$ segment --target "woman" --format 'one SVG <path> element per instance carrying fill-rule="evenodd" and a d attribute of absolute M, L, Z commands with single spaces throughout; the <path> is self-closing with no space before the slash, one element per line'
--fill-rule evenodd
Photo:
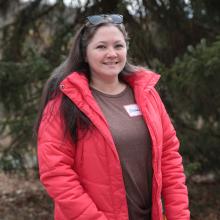
<path fill-rule="evenodd" d="M 42 99 L 42 108 L 40 112 L 37 126 L 38 138 L 38 155 L 40 174 L 40 178 L 46 189 L 55 202 L 55 219 L 60 220 L 151 220 L 162 220 L 163 216 L 161 197 L 163 198 L 165 214 L 168 220 L 189 220 L 189 216 L 187 191 L 181 157 L 178 152 L 179 144 L 176 134 L 161 100 L 154 87 L 160 77 L 156 74 L 147 70 L 133 66 L 127 62 L 128 37 L 123 24 L 123 16 L 115 14 L 97 15 L 88 17 L 86 23 L 76 34 L 72 49 L 68 58 L 64 63 L 48 81 L 45 87 Z"/>

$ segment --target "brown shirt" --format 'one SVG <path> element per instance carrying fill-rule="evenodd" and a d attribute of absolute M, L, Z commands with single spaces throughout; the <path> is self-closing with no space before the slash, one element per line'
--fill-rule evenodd
<path fill-rule="evenodd" d="M 141 114 L 136 104 L 132 90 L 128 85 L 125 90 L 119 94 L 113 95 L 105 94 L 92 88 L 93 95 L 100 107 L 109 124 L 109 128 L 111 132 L 118 152 L 123 174 L 126 191 L 127 200 L 129 215 L 129 220 L 151 220 L 151 188 L 152 172 L 151 149 L 151 144 L 149 132 Z"/>

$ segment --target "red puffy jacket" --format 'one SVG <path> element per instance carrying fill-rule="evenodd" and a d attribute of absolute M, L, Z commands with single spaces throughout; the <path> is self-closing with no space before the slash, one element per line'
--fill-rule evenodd
<path fill-rule="evenodd" d="M 66 77 L 61 84 L 60 88 L 89 118 L 95 126 L 89 132 L 74 145 L 69 135 L 64 137 L 64 130 L 63 122 L 60 117 L 59 108 L 61 99 L 61 95 L 55 99 L 50 101 L 45 108 L 38 135 L 38 157 L 40 174 L 40 178 L 48 193 L 53 198 L 55 205 L 55 220 L 128 220 L 128 213 L 126 199 L 126 195 L 119 158 L 110 132 L 106 121 L 91 93 L 88 86 L 88 81 L 84 75 L 75 72 Z M 166 216 L 168 220 L 189 220 L 190 216 L 188 208 L 188 195 L 185 183 L 185 177 L 183 172 L 182 159 L 178 152 L 179 144 L 176 134 L 163 104 L 159 96 L 154 87 L 160 76 L 149 71 L 140 71 L 125 78 L 133 89 L 136 101 L 142 112 L 145 121 L 148 126 L 152 141 L 152 161 L 153 165 L 152 200 L 152 220 L 162 220 L 162 209 L 161 196 L 164 201 L 164 208 Z"/>

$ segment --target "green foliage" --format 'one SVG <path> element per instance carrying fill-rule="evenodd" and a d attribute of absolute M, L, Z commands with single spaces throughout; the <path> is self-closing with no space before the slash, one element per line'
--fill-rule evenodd
<path fill-rule="evenodd" d="M 190 162 L 192 163 L 187 163 L 185 166 L 185 173 L 187 177 L 189 177 L 196 173 L 197 171 L 201 169 L 201 164 L 198 162 Z"/>
<path fill-rule="evenodd" d="M 0 126 L 1 134 L 12 137 L 12 141 L 9 146 L 3 152 L 0 167 L 6 170 L 24 167 L 23 158 L 24 153 L 27 149 L 27 146 L 33 142 L 33 126 L 38 111 L 39 99 L 42 89 L 43 84 L 51 71 L 51 66 L 45 58 L 33 54 L 24 62 L 19 63 L 9 62 L 0 62 L 0 86 L 1 90 L 0 95 L 0 100 L 3 105 L 2 114 L 3 116 L 0 120 Z"/>
<path fill-rule="evenodd" d="M 182 58 L 177 58 L 171 68 L 164 69 L 164 79 L 163 79 L 167 86 L 167 90 L 163 94 L 170 112 L 174 120 L 182 141 L 182 151 L 187 160 L 194 163 L 199 164 L 198 168 L 203 171 L 213 169 L 211 168 L 219 169 L 220 165 L 218 160 L 220 152 L 220 123 L 220 89 L 219 85 L 220 81 L 220 37 L 218 37 L 215 42 L 209 45 L 207 43 L 204 39 L 195 47 L 189 46 L 187 51 Z"/>
<path fill-rule="evenodd" d="M 220 40 L 218 39 L 212 45 L 208 45 L 204 39 L 198 46 L 195 46 L 202 37 L 210 41 L 219 33 L 219 5 L 218 0 L 186 1 L 181 0 L 169 1 L 110 1 L 88 1 L 85 7 L 75 8 L 65 6 L 61 0 L 53 4 L 40 4 L 41 1 L 35 0 L 24 4 L 19 1 L 10 1 L 4 7 L 4 12 L 0 17 L 3 22 L 0 31 L 0 77 L 0 137 L 10 137 L 11 141 L 8 146 L 2 145 L 0 155 L 0 169 L 9 170 L 25 168 L 24 156 L 27 151 L 33 154 L 33 145 L 32 129 L 37 113 L 40 95 L 45 81 L 54 67 L 58 65 L 69 49 L 70 39 L 75 33 L 86 16 L 90 14 L 111 12 L 123 14 L 126 26 L 131 39 L 129 52 L 135 64 L 142 64 L 158 70 L 159 73 L 164 74 L 160 82 L 160 89 L 170 113 L 177 127 L 181 139 L 183 155 L 187 158 L 183 161 L 189 161 L 189 174 L 199 169 L 216 167 L 219 150 L 219 87 L 220 67 L 219 56 Z M 188 51 L 181 57 L 189 43 L 194 46 L 188 46 Z M 176 56 L 180 57 L 173 63 Z M 15 11 L 9 11 L 13 7 Z M 19 7 L 14 4 L 17 2 Z"/>
<path fill-rule="evenodd" d="M 219 94 L 219 90 L 220 74 L 218 74 L 220 69 L 220 38 L 212 45 L 207 47 L 206 41 L 202 40 L 200 44 L 194 48 L 192 46 L 188 47 L 188 52 L 186 53 L 181 61 L 177 59 L 170 72 L 172 75 L 174 81 L 173 85 L 173 90 L 179 92 L 184 95 L 181 102 L 179 104 L 180 109 L 182 108 L 181 104 L 186 103 L 187 109 L 184 109 L 191 112 L 195 114 L 199 113 L 202 117 L 206 119 L 211 118 L 216 121 L 219 114 L 218 109 L 220 105 Z M 197 103 L 195 106 L 191 103 Z"/>

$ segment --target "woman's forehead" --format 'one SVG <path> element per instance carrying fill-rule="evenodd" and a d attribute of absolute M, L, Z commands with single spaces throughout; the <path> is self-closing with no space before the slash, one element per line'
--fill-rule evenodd
<path fill-rule="evenodd" d="M 121 40 L 125 40 L 125 38 L 121 30 L 117 27 L 113 25 L 110 25 L 106 26 L 102 26 L 97 29 L 92 38 L 91 41 L 94 41 L 102 39 L 105 40 L 114 38 L 115 39 Z"/>

